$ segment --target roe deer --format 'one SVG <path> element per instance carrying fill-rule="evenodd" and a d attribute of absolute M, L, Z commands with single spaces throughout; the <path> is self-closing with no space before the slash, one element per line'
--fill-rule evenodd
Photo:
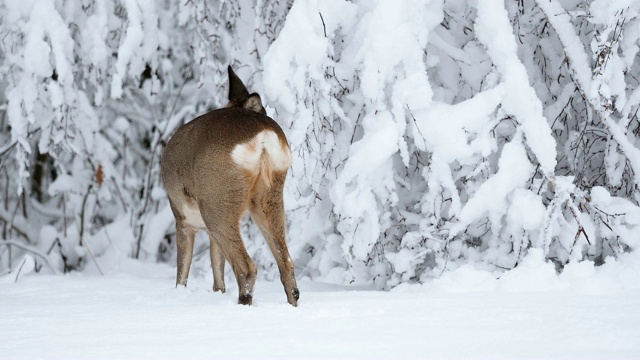
<path fill-rule="evenodd" d="M 161 161 L 161 175 L 176 222 L 177 264 L 176 286 L 186 285 L 193 253 L 195 231 L 208 230 L 210 245 L 210 254 L 214 278 L 213 290 L 225 293 L 224 274 L 225 258 L 230 264 L 238 284 L 240 304 L 251 305 L 257 270 L 245 248 L 239 231 L 241 218 L 247 210 L 264 237 L 277 263 L 288 302 L 296 307 L 299 296 L 292 262 L 285 242 L 285 218 L 283 200 L 283 187 L 288 168 L 291 163 L 291 154 L 285 135 L 277 123 L 267 115 L 258 93 L 249 94 L 244 84 L 229 66 L 229 103 L 223 108 L 207 113 L 180 127 L 166 144 Z"/>

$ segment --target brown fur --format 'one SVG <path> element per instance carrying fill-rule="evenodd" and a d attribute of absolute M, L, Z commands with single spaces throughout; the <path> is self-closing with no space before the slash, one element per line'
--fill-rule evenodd
<path fill-rule="evenodd" d="M 283 151 L 289 152 L 285 135 L 275 121 L 266 116 L 257 94 L 250 95 L 238 77 L 229 69 L 230 93 L 229 106 L 201 116 L 179 128 L 167 144 L 161 160 L 161 174 L 176 221 L 177 265 L 176 285 L 186 285 L 192 257 L 195 232 L 206 228 L 210 241 L 210 253 L 214 278 L 213 290 L 225 292 L 224 275 L 225 260 L 229 262 L 235 275 L 239 291 L 239 304 L 251 304 L 257 271 L 243 244 L 239 230 L 241 217 L 248 211 L 268 244 L 276 260 L 288 302 L 296 307 L 299 295 L 294 274 L 294 268 L 286 245 L 284 208 L 282 194 L 287 170 L 273 168 L 271 158 L 266 151 L 261 153 L 256 169 L 246 169 L 239 165 L 230 155 L 238 144 L 248 144 L 249 151 L 260 151 L 262 144 L 249 142 L 263 131 L 271 131 L 276 134 Z"/>

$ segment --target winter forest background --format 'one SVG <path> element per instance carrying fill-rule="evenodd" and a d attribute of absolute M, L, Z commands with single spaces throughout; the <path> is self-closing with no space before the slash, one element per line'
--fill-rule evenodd
<path fill-rule="evenodd" d="M 598 265 L 640 246 L 640 78 L 640 1 L 518 0 L 419 0 L 413 1 L 265 0 L 3 0 L 0 9 L 0 275 L 15 271 L 28 259 L 38 271 L 57 272 L 117 264 L 123 258 L 175 262 L 173 218 L 159 177 L 159 159 L 164 144 L 179 125 L 226 103 L 226 68 L 230 63 L 251 90 L 261 94 L 270 116 L 280 123 L 288 137 L 294 157 L 285 191 L 289 247 L 299 276 L 341 283 L 372 283 L 380 288 L 425 281 L 469 262 L 498 274 L 516 267 L 531 248 L 539 249 L 559 270 L 570 261 L 590 260 Z M 275 279 L 278 268 L 254 226 L 243 224 L 245 242 L 263 277 Z M 198 239 L 194 267 L 209 271 L 205 237 Z"/>

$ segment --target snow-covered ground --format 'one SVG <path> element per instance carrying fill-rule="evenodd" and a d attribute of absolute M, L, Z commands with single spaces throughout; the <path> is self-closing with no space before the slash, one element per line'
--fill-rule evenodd
<path fill-rule="evenodd" d="M 636 256 L 595 268 L 588 263 L 570 265 L 561 276 L 555 275 L 552 265 L 540 261 L 541 254 L 532 253 L 519 267 L 497 280 L 488 274 L 465 266 L 425 285 L 403 285 L 387 292 L 300 280 L 301 300 L 297 309 L 288 305 L 280 284 L 263 281 L 257 283 L 252 307 L 236 305 L 237 289 L 231 280 L 226 294 L 212 293 L 210 276 L 191 277 L 188 289 L 174 289 L 174 269 L 167 265 L 146 264 L 127 260 L 120 264 L 119 269 L 104 276 L 75 272 L 64 276 L 23 274 L 16 283 L 4 276 L 0 285 L 0 359 L 60 358 L 69 359 L 102 358 L 367 358 L 489 358 L 579 358 L 605 359 L 640 358 L 640 263 Z"/>

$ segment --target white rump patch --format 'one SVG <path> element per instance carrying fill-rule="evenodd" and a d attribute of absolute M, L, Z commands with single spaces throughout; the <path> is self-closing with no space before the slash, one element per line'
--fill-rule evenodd
<path fill-rule="evenodd" d="M 187 206 L 189 205 L 184 204 L 182 208 L 182 214 L 184 217 L 185 224 L 197 230 L 202 230 L 207 228 L 204 222 L 201 214 L 197 206 L 193 207 Z"/>
<path fill-rule="evenodd" d="M 289 148 L 281 143 L 276 133 L 270 130 L 264 130 L 247 142 L 236 145 L 231 154 L 233 161 L 244 169 L 257 173 L 259 170 L 262 153 L 267 153 L 270 167 L 274 170 L 281 171 L 288 169 L 291 163 L 291 154 Z"/>

